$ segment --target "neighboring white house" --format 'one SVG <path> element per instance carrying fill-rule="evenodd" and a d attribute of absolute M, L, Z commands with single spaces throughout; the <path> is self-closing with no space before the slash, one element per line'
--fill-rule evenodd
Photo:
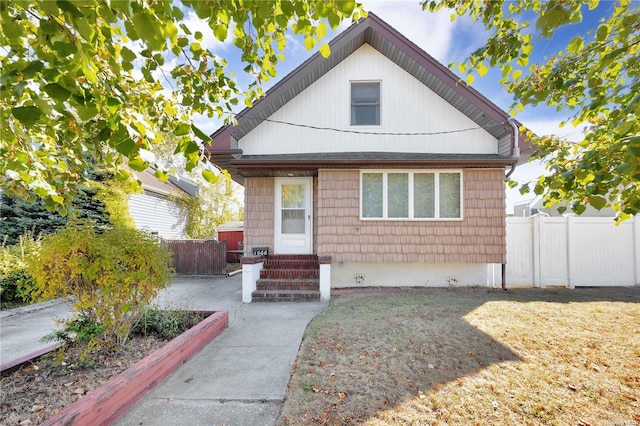
<path fill-rule="evenodd" d="M 513 217 L 528 217 L 540 213 L 544 213 L 551 217 L 562 217 L 564 214 L 573 213 L 571 209 L 567 208 L 566 212 L 560 213 L 557 208 L 565 204 L 559 204 L 549 208 L 544 207 L 543 195 L 539 195 L 533 199 L 515 204 Z M 616 214 L 614 210 L 610 208 L 605 208 L 598 210 L 589 205 L 588 204 L 586 210 L 579 216 L 584 217 L 615 217 Z"/>
<path fill-rule="evenodd" d="M 135 194 L 130 197 L 129 202 L 130 213 L 138 229 L 148 231 L 165 239 L 183 239 L 187 238 L 186 230 L 187 216 L 183 207 L 178 203 L 171 200 L 171 195 L 184 194 L 194 197 L 197 193 L 197 185 L 187 179 L 171 176 L 166 183 L 156 178 L 152 169 L 148 169 L 143 172 L 135 174 L 142 183 L 144 192 L 140 194 Z"/>

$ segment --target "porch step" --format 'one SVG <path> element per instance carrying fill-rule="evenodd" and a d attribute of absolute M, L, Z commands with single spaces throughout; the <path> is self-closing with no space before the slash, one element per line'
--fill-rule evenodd
<path fill-rule="evenodd" d="M 287 290 L 319 291 L 319 279 L 270 279 L 258 279 L 256 285 L 258 291 L 278 290 L 280 291 Z"/>
<path fill-rule="evenodd" d="M 300 279 L 319 279 L 319 268 L 313 269 L 306 269 L 308 268 L 300 269 L 281 269 L 262 269 L 260 272 L 260 278 L 265 279 L 281 279 L 285 280 Z"/>
<path fill-rule="evenodd" d="M 256 290 L 252 294 L 252 302 L 273 302 L 316 301 L 320 300 L 319 285 L 319 264 L 317 255 L 268 255 L 264 261 L 260 276 L 256 283 Z"/>
<path fill-rule="evenodd" d="M 252 300 L 254 303 L 259 302 L 295 302 L 318 301 L 320 300 L 320 295 L 319 291 L 297 290 L 257 290 L 252 293 Z"/>
<path fill-rule="evenodd" d="M 270 255 L 265 261 L 263 267 L 266 269 L 315 269 L 319 268 L 319 263 L 317 257 L 314 259 L 280 259 L 282 258 L 272 259 Z"/>

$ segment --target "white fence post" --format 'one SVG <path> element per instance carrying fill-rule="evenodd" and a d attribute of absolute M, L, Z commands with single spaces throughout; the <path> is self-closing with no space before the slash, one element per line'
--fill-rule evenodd
<path fill-rule="evenodd" d="M 569 288 L 574 289 L 575 287 L 575 278 L 576 274 L 574 270 L 578 262 L 578 259 L 573 257 L 578 255 L 578 250 L 574 246 L 574 241 L 573 237 L 574 231 L 574 218 L 571 214 L 566 217 L 566 223 L 567 231 L 566 229 L 567 245 L 567 279 Z"/>
<path fill-rule="evenodd" d="M 542 215 L 535 215 L 530 219 L 533 221 L 532 232 L 532 237 L 531 241 L 532 245 L 531 249 L 532 255 L 532 261 L 533 283 L 534 287 L 544 288 L 545 284 L 542 280 L 540 260 L 541 244 L 540 238 L 541 234 L 541 221 Z"/>

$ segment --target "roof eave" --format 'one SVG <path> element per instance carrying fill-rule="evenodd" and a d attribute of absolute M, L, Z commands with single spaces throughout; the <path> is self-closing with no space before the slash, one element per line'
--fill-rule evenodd
<path fill-rule="evenodd" d="M 279 169 L 304 170 L 334 168 L 366 168 L 387 166 L 391 166 L 395 168 L 402 167 L 435 167 L 439 168 L 452 167 L 462 167 L 466 168 L 473 167 L 505 167 L 513 164 L 514 159 L 508 158 L 500 158 L 498 159 L 418 159 L 414 160 L 408 159 L 370 159 L 364 160 L 352 159 L 323 161 L 307 160 L 245 160 L 241 159 L 235 160 L 231 160 L 230 164 L 241 173 L 246 170 L 255 169 Z"/>

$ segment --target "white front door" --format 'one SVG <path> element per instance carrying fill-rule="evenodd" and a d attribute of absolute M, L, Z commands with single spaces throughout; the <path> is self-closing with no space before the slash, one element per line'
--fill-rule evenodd
<path fill-rule="evenodd" d="M 312 254 L 312 178 L 276 178 L 275 209 L 275 237 L 274 248 L 275 254 Z"/>

